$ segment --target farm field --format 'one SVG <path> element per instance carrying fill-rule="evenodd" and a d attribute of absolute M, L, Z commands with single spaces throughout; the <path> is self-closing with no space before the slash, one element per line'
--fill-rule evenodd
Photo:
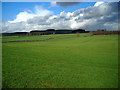
<path fill-rule="evenodd" d="M 46 39 L 52 37 L 56 38 L 54 39 L 38 42 L 16 42 L 2 43 L 2 49 L 3 53 L 2 54 L 2 70 L 3 68 L 2 76 L 3 88 L 117 88 L 118 86 L 118 36 L 116 35 L 104 35 L 92 36 L 85 34 L 81 34 L 79 38 L 75 35 L 73 34 L 67 35 L 46 35 L 40 36 L 18 37 L 3 37 L 3 41 L 7 41 L 26 40 L 37 40 Z M 71 38 L 66 38 L 69 37 Z"/>
<path fill-rule="evenodd" d="M 2 38 L 2 42 L 11 41 L 17 41 L 30 40 L 44 40 L 50 38 L 56 38 L 54 39 L 61 38 L 67 38 L 76 37 L 76 34 L 65 34 L 61 36 L 60 34 L 56 35 L 46 35 L 32 36 L 3 36 Z M 78 35 L 82 37 L 83 36 L 90 36 L 90 34 L 82 34 Z"/>

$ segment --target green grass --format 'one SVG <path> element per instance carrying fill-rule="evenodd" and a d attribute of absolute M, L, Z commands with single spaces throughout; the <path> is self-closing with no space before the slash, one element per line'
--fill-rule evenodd
<path fill-rule="evenodd" d="M 56 38 L 54 39 L 59 38 L 69 38 L 78 36 L 75 34 L 65 34 L 61 36 L 60 34 L 56 35 L 46 35 L 32 36 L 3 36 L 2 38 L 2 42 L 11 41 L 16 41 L 29 40 L 42 40 L 50 38 Z M 80 34 L 79 36 L 81 37 L 86 36 L 90 36 L 89 32 L 88 34 Z"/>
<path fill-rule="evenodd" d="M 3 87 L 14 88 L 117 88 L 118 86 L 118 38 L 115 34 L 110 36 L 98 36 L 78 37 L 74 37 L 65 39 L 63 38 L 59 38 L 42 42 L 21 42 L 7 43 L 3 43 L 3 52 L 2 56 L 3 62 L 2 60 L 3 66 Z M 58 37 L 64 37 L 64 35 L 58 35 Z"/>

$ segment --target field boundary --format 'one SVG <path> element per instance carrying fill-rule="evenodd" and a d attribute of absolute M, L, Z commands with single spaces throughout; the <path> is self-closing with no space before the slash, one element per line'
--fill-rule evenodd
<path fill-rule="evenodd" d="M 36 42 L 49 40 L 56 39 L 63 39 L 74 38 L 72 37 L 67 37 L 63 38 L 51 38 L 40 40 L 20 40 L 12 41 L 8 41 L 0 42 L 0 43 L 4 43 L 15 42 Z"/>
<path fill-rule="evenodd" d="M 14 41 L 10 41 L 0 42 L 0 43 L 4 43 L 15 42 L 35 42 L 40 41 L 44 41 L 52 39 L 56 39 L 54 38 L 47 38 L 49 39 L 39 40 L 22 40 Z"/>
<path fill-rule="evenodd" d="M 8 41 L 0 42 L 0 43 L 4 43 L 15 42 L 36 42 L 45 41 L 53 39 L 63 39 L 74 38 L 72 37 L 68 37 L 60 38 L 56 38 L 50 37 L 52 38 L 49 38 L 41 40 L 20 40 L 12 41 Z"/>
<path fill-rule="evenodd" d="M 73 38 L 73 37 L 64 37 L 64 38 L 52 38 L 52 37 L 51 38 L 43 39 L 43 40 L 16 40 L 16 41 L 4 41 L 4 42 L 0 42 L 0 43 L 10 43 L 10 42 L 40 42 L 40 41 L 52 40 L 52 39 L 68 39 L 68 38 Z M 93 35 L 93 36 L 106 36 L 106 35 Z M 81 36 L 76 36 L 76 37 L 81 37 Z M 87 36 L 83 36 L 83 37 L 87 37 Z M 108 36 L 108 35 L 107 36 Z"/>

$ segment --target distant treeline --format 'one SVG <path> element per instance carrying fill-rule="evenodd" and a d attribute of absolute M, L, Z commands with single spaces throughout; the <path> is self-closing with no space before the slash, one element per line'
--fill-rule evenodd
<path fill-rule="evenodd" d="M 43 31 L 37 30 L 33 30 L 29 32 L 22 32 L 8 33 L 2 33 L 3 36 L 24 36 L 29 35 L 27 36 L 38 35 L 43 35 L 56 34 L 66 34 L 79 33 L 89 33 L 89 31 L 85 31 L 84 29 L 70 30 L 56 30 L 52 29 L 48 29 Z"/>
<path fill-rule="evenodd" d="M 120 34 L 120 31 L 92 31 L 91 33 L 94 35 L 111 35 L 116 34 Z"/>
<path fill-rule="evenodd" d="M 108 31 L 104 30 L 92 31 L 86 31 L 83 29 L 69 30 L 56 30 L 52 29 L 48 29 L 43 31 L 37 30 L 33 30 L 29 32 L 22 32 L 8 33 L 2 33 L 2 36 L 28 36 L 39 35 L 43 35 L 56 34 L 69 34 L 82 33 L 91 33 L 93 35 L 107 35 L 116 34 L 120 34 L 120 31 Z"/>

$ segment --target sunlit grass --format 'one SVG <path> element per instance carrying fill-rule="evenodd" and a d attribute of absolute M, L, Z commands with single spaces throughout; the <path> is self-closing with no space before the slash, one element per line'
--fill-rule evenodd
<path fill-rule="evenodd" d="M 3 87 L 16 88 L 117 88 L 118 86 L 118 38 L 116 35 L 104 36 L 97 36 L 79 37 L 72 35 L 75 37 L 65 39 L 63 38 L 59 38 L 42 42 L 25 42 L 3 43 L 3 57 L 2 55 L 3 61 Z M 63 35 L 56 35 L 56 37 L 66 37 Z M 34 36 L 36 38 L 40 36 Z M 49 37 L 47 36 L 42 36 L 45 37 Z M 29 37 L 29 39 L 31 38 L 33 37 Z"/>

